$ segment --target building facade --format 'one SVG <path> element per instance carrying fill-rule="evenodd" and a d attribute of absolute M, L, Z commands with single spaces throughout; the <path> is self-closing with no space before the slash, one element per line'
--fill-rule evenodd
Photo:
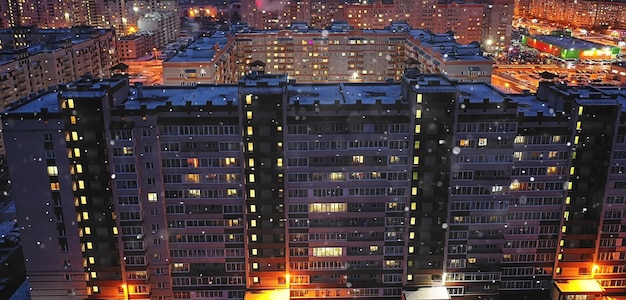
<path fill-rule="evenodd" d="M 452 33 L 438 34 L 423 30 L 413 30 L 405 22 L 396 22 L 387 28 L 378 30 L 361 30 L 353 29 L 344 22 L 335 22 L 328 30 L 315 30 L 303 23 L 295 23 L 287 30 L 253 30 L 245 26 L 235 27 L 234 33 L 216 32 L 210 36 L 200 38 L 188 46 L 186 50 L 163 62 L 163 80 L 166 85 L 186 86 L 207 83 L 232 83 L 250 72 L 251 64 L 260 63 L 264 65 L 264 71 L 268 74 L 286 73 L 289 77 L 299 82 L 322 83 L 347 81 L 352 82 L 383 82 L 387 80 L 399 80 L 405 67 L 417 67 L 424 73 L 441 73 L 453 79 L 463 81 L 490 81 L 493 61 L 484 57 L 478 43 L 461 44 L 456 41 Z"/>
<path fill-rule="evenodd" d="M 625 291 L 623 229 L 625 205 L 622 161 L 626 152 L 623 121 L 626 98 L 622 90 L 541 84 L 537 94 L 505 95 L 485 83 L 464 83 L 407 69 L 400 83 L 299 84 L 288 81 L 286 75 L 250 74 L 235 85 L 151 88 L 129 86 L 125 77 L 99 80 L 88 78 L 10 108 L 3 118 L 7 154 L 32 296 L 36 299 L 251 299 L 265 291 L 285 291 L 292 298 L 323 298 L 401 299 L 402 291 L 421 286 L 443 286 L 458 299 L 491 299 L 529 295 L 547 296 L 550 289 L 578 279 L 593 282 L 602 295 L 617 296 Z"/>

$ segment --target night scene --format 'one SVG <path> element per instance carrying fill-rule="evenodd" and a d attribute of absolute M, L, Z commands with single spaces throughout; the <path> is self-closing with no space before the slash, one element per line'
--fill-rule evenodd
<path fill-rule="evenodd" d="M 0 0 L 0 300 L 283 300 L 626 300 L 626 88 L 626 0 Z"/>

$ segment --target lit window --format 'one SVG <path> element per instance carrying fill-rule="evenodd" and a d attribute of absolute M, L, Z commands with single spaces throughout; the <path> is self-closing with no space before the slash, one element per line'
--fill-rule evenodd
<path fill-rule="evenodd" d="M 256 195 L 255 190 L 256 189 L 250 189 L 249 192 L 249 198 L 255 198 Z"/>
<path fill-rule="evenodd" d="M 70 123 L 73 124 L 73 125 L 77 123 L 77 119 L 76 116 L 70 116 Z"/>
<path fill-rule="evenodd" d="M 415 156 L 413 159 L 413 165 L 418 165 L 419 163 L 419 156 Z"/>
<path fill-rule="evenodd" d="M 258 250 L 254 248 L 251 250 L 251 255 L 255 256 L 256 255 L 258 254 Z M 258 278 L 257 281 L 258 283 Z"/>
<path fill-rule="evenodd" d="M 66 103 L 67 103 L 66 107 L 70 109 L 73 109 L 74 107 L 74 100 L 72 99 L 67 99 Z"/>
<path fill-rule="evenodd" d="M 476 263 L 476 258 L 474 257 L 470 257 L 466 260 L 468 260 L 468 263 L 472 264 Z"/>
<path fill-rule="evenodd" d="M 86 245 L 87 249 L 93 249 L 93 243 L 91 242 L 87 242 Z"/>
<path fill-rule="evenodd" d="M 459 141 L 459 146 L 462 147 L 470 147 L 470 140 L 468 139 L 463 139 Z"/>
<path fill-rule="evenodd" d="M 557 167 L 553 166 L 549 167 L 547 167 L 547 175 L 552 175 L 557 174 Z"/>
<path fill-rule="evenodd" d="M 90 227 L 85 227 L 84 230 L 85 235 L 89 235 L 91 234 L 91 230 Z"/>
<path fill-rule="evenodd" d="M 149 202 L 157 202 L 158 198 L 158 194 L 155 192 L 152 192 L 148 193 L 147 197 Z"/>
<path fill-rule="evenodd" d="M 254 220 L 250 220 L 250 227 L 256 227 L 257 223 L 257 221 L 253 219 Z"/>
<path fill-rule="evenodd" d="M 414 149 L 419 149 L 420 147 L 420 141 L 415 141 L 414 144 Z"/>
<path fill-rule="evenodd" d="M 253 205 L 250 205 L 250 212 L 252 213 L 256 212 L 256 207 L 253 203 Z"/>
<path fill-rule="evenodd" d="M 185 177 L 185 181 L 188 183 L 199 183 L 200 181 L 200 175 L 198 174 L 186 174 Z"/>
<path fill-rule="evenodd" d="M 247 94 L 245 97 L 246 104 L 251 104 L 252 102 L 252 96 L 251 94 Z"/>
<path fill-rule="evenodd" d="M 52 182 L 51 184 L 50 182 L 51 190 L 55 191 L 59 191 L 60 189 L 60 184 L 57 182 Z"/>
<path fill-rule="evenodd" d="M 417 94 L 416 97 L 416 103 L 422 103 L 423 95 L 421 94 Z"/>
<path fill-rule="evenodd" d="M 487 144 L 487 138 L 479 138 L 478 142 L 478 146 L 486 146 Z"/>
<path fill-rule="evenodd" d="M 364 156 L 353 156 L 352 159 L 353 164 L 362 164 L 364 161 Z"/>
<path fill-rule="evenodd" d="M 252 111 L 247 111 L 246 114 L 247 119 L 250 120 L 252 119 L 253 113 Z"/>
<path fill-rule="evenodd" d="M 250 183 L 254 183 L 255 182 L 255 178 L 254 174 L 249 174 L 249 176 L 248 180 Z"/>
<path fill-rule="evenodd" d="M 277 167 L 283 167 L 283 159 L 281 158 L 277 158 Z"/>
<path fill-rule="evenodd" d="M 99 293 L 100 291 L 99 292 L 99 287 L 97 286 L 93 286 L 92 289 L 94 293 Z M 91 273 L 95 275 L 95 272 L 93 272 Z M 94 276 L 93 278 L 95 278 Z"/>
<path fill-rule="evenodd" d="M 256 242 L 257 240 L 257 236 L 256 234 L 252 234 L 250 238 L 252 242 Z"/>
<path fill-rule="evenodd" d="M 253 134 L 253 128 L 252 126 L 248 126 L 247 129 L 247 134 L 248 136 L 252 136 Z"/>
<path fill-rule="evenodd" d="M 422 111 L 420 110 L 416 110 L 416 114 L 415 117 L 419 119 L 420 118 L 422 117 Z"/>
<path fill-rule="evenodd" d="M 317 247 L 313 248 L 313 256 L 318 257 L 339 257 L 343 255 L 343 249 L 340 247 Z"/>
<path fill-rule="evenodd" d="M 75 158 L 79 158 L 81 156 L 80 151 L 80 149 L 78 148 L 73 148 L 73 154 Z"/>
<path fill-rule="evenodd" d="M 80 196 L 80 202 L 82 205 L 86 205 L 87 204 L 87 200 L 86 196 Z"/>
<path fill-rule="evenodd" d="M 421 125 L 415 125 L 415 133 L 417 134 L 421 133 Z"/>
<path fill-rule="evenodd" d="M 87 212 L 82 212 L 82 219 L 85 220 L 89 220 L 89 213 Z"/>
<path fill-rule="evenodd" d="M 199 159 L 197 158 L 187 158 L 187 164 L 189 167 L 193 167 L 195 168 L 199 167 Z"/>
<path fill-rule="evenodd" d="M 247 145 L 248 151 L 250 152 L 254 151 L 254 143 L 252 142 L 248 142 Z"/>
<path fill-rule="evenodd" d="M 248 167 L 254 167 L 254 160 L 253 158 L 249 158 L 248 161 Z"/>
<path fill-rule="evenodd" d="M 88 260 L 89 264 L 95 264 L 95 257 L 89 257 Z"/>
<path fill-rule="evenodd" d="M 93 279 L 97 278 L 97 273 L 95 272 L 90 272 L 90 274 L 91 278 L 95 278 Z M 94 291 L 95 293 L 95 289 L 98 287 L 94 286 Z"/>
<path fill-rule="evenodd" d="M 257 264 L 256 262 L 252 264 L 252 267 L 254 270 L 258 269 L 258 262 Z M 258 277 L 254 277 L 257 278 L 258 281 Z"/>

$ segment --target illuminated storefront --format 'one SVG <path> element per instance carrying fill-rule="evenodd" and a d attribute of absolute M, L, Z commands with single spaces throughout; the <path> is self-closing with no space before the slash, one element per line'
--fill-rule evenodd
<path fill-rule="evenodd" d="M 601 45 L 575 38 L 567 37 L 544 35 L 546 36 L 528 36 L 524 35 L 522 38 L 522 44 L 527 46 L 563 59 L 597 60 L 608 60 L 615 59 L 620 52 L 620 48 Z"/>

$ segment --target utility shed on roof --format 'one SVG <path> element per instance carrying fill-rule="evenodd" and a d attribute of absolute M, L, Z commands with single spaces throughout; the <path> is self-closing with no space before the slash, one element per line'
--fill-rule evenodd
<path fill-rule="evenodd" d="M 552 300 L 582 299 L 586 299 L 588 300 L 595 299 L 595 297 L 601 295 L 605 290 L 596 280 L 592 279 L 574 279 L 570 280 L 556 280 L 553 287 L 552 292 Z"/>
<path fill-rule="evenodd" d="M 423 287 L 419 288 L 415 291 L 404 291 L 403 296 L 403 300 L 450 300 L 451 298 L 446 287 L 444 286 L 438 286 L 436 287 Z"/>

